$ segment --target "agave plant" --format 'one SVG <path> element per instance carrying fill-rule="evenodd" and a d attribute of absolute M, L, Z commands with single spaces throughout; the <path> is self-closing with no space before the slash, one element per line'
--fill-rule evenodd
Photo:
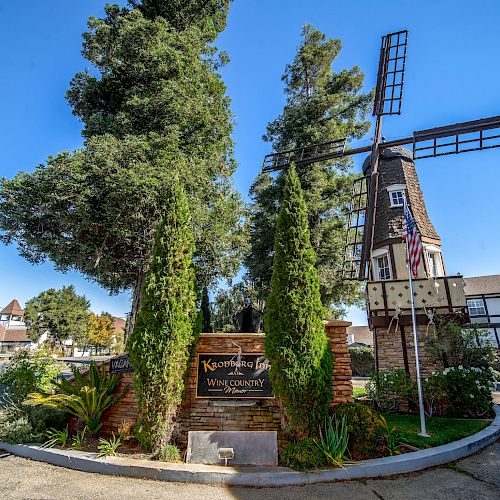
<path fill-rule="evenodd" d="M 72 371 L 73 375 L 72 380 L 61 379 L 55 383 L 55 393 L 30 393 L 24 403 L 33 406 L 43 406 L 60 410 L 82 419 L 88 431 L 92 434 L 96 434 L 102 426 L 101 421 L 102 414 L 123 396 L 124 391 L 115 394 L 120 379 L 118 375 L 107 374 L 104 364 L 98 367 L 93 361 L 87 377 L 83 376 L 75 367 Z"/>
<path fill-rule="evenodd" d="M 330 463 L 337 466 L 342 467 L 344 463 L 348 463 L 349 461 L 347 454 L 348 441 L 347 422 L 346 416 L 343 416 L 341 422 L 331 417 L 326 417 L 325 420 L 324 429 L 319 428 L 320 440 L 315 440 L 316 444 L 325 455 Z"/>

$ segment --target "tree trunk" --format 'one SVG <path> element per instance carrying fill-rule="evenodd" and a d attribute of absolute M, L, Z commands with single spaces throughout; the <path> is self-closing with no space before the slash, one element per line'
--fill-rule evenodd
<path fill-rule="evenodd" d="M 141 306 L 142 296 L 142 292 L 145 280 L 146 274 L 145 270 L 141 269 L 137 274 L 133 292 L 132 303 L 131 311 L 126 324 L 125 338 L 124 340 L 126 344 L 132 333 L 134 328 L 137 316 Z"/>

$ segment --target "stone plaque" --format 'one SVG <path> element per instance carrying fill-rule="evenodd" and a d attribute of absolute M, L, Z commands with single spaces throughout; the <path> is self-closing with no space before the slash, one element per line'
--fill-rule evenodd
<path fill-rule="evenodd" d="M 217 464 L 224 465 L 225 459 L 221 455 L 221 451 L 232 449 L 232 458 L 228 459 L 228 465 L 277 466 L 278 460 L 277 431 L 189 431 L 186 463 Z"/>
<path fill-rule="evenodd" d="M 219 354 L 199 353 L 197 361 L 197 389 L 196 394 L 197 398 L 227 398 L 250 399 L 264 399 L 273 398 L 272 390 L 268 374 L 269 374 L 270 364 L 263 354 L 245 354 L 241 353 L 231 354 Z"/>
<path fill-rule="evenodd" d="M 128 359 L 128 354 L 125 354 L 118 357 L 110 359 L 110 364 L 109 373 L 116 373 L 133 372 L 134 370 Z"/>

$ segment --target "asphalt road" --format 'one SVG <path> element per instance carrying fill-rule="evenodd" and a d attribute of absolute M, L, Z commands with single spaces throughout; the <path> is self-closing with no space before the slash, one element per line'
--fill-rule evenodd
<path fill-rule="evenodd" d="M 54 500 L 71 499 L 153 500 L 157 499 L 222 500 L 228 499 L 255 500 L 275 499 L 280 500 L 324 499 L 349 500 L 421 500 L 500 500 L 500 440 L 495 444 L 472 456 L 449 465 L 412 474 L 397 476 L 392 478 L 361 481 L 357 480 L 300 487 L 272 488 L 239 488 L 163 482 L 92 474 L 71 470 L 0 453 L 0 499 L 20 499 Z"/>

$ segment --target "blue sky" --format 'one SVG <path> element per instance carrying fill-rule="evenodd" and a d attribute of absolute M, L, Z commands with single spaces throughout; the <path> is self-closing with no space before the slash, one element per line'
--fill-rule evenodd
<path fill-rule="evenodd" d="M 229 53 L 232 61 L 223 71 L 236 121 L 234 136 L 239 167 L 235 176 L 235 186 L 245 196 L 261 165 L 263 157 L 271 148 L 260 139 L 267 124 L 281 112 L 284 102 L 281 75 L 286 64 L 293 60 L 302 24 L 310 22 L 331 37 L 342 39 L 343 50 L 334 64 L 334 71 L 357 65 L 366 73 L 366 91 L 375 85 L 380 38 L 383 34 L 402 29 L 409 29 L 408 61 L 402 115 L 385 118 L 383 134 L 388 139 L 409 135 L 415 130 L 500 114 L 500 30 L 500 4 L 494 0 L 475 2 L 456 0 L 395 1 L 279 0 L 235 0 L 229 18 L 228 27 L 217 44 Z M 103 14 L 104 0 L 63 0 L 15 2 L 0 0 L 0 45 L 2 49 L 2 74 L 0 78 L 0 93 L 2 97 L 0 174 L 10 178 L 20 170 L 30 171 L 50 154 L 81 147 L 80 124 L 63 98 L 71 77 L 87 65 L 81 56 L 81 33 L 85 30 L 87 16 Z M 500 149 L 418 161 L 417 169 L 430 216 L 441 238 L 448 275 L 460 272 L 466 276 L 500 273 L 500 262 L 497 253 L 500 243 L 498 216 L 500 212 Z M 34 267 L 18 256 L 15 246 L 0 246 L 0 306 L 17 297 L 22 303 L 44 289 L 70 284 L 89 298 L 95 311 L 106 310 L 122 316 L 129 310 L 128 294 L 111 297 L 104 290 L 75 273 L 57 274 L 50 263 Z M 362 311 L 350 311 L 349 318 L 357 324 L 366 322 Z M 359 144 L 369 144 L 369 136 Z"/>

